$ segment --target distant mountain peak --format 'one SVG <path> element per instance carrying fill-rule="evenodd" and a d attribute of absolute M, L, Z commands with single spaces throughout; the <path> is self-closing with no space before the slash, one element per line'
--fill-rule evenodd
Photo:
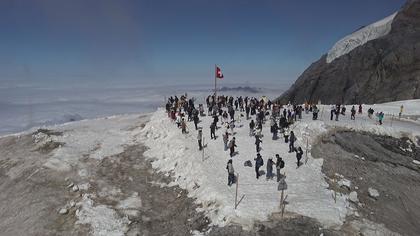
<path fill-rule="evenodd" d="M 282 94 L 279 100 L 283 103 L 292 102 L 296 103 L 311 102 L 318 102 L 334 104 L 377 103 L 420 98 L 420 0 L 408 0 L 406 4 L 396 13 L 377 22 L 362 28 L 338 41 L 327 54 L 322 56 L 319 60 L 313 63 L 302 73 L 289 90 Z"/>

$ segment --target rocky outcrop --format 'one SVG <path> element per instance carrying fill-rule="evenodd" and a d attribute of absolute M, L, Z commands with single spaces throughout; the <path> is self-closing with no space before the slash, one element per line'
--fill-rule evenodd
<path fill-rule="evenodd" d="M 381 37 L 371 40 L 336 58 L 328 63 L 326 54 L 304 71 L 291 88 L 282 95 L 278 100 L 283 103 L 291 102 L 300 103 L 308 101 L 316 104 L 320 99 L 322 103 L 337 103 L 348 104 L 388 102 L 390 101 L 420 98 L 420 0 L 409 0 L 393 19 L 389 33 Z"/>

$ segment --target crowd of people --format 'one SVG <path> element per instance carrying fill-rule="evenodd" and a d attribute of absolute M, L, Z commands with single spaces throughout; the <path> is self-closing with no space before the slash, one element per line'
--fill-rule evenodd
<path fill-rule="evenodd" d="M 260 168 L 264 166 L 264 160 L 260 152 L 264 137 L 262 133 L 264 125 L 269 123 L 272 140 L 277 140 L 282 136 L 285 142 L 288 146 L 288 153 L 296 152 L 296 161 L 297 169 L 302 163 L 303 151 L 301 147 L 295 147 L 295 143 L 297 139 L 294 132 L 291 127 L 292 124 L 302 119 L 302 111 L 307 114 L 311 112 L 313 121 L 318 119 L 319 109 L 317 106 L 306 103 L 303 105 L 283 105 L 278 103 L 274 103 L 270 100 L 264 97 L 260 99 L 253 97 L 242 97 L 222 96 L 209 95 L 205 100 L 207 111 L 206 113 L 203 103 L 196 107 L 194 98 L 189 98 L 185 94 L 179 98 L 176 96 L 169 98 L 166 104 L 166 109 L 168 116 L 181 130 L 183 134 L 190 132 L 187 128 L 186 122 L 193 122 L 197 133 L 198 150 L 203 150 L 203 133 L 202 128 L 197 126 L 201 117 L 207 116 L 211 117 L 210 134 L 212 141 L 217 139 L 216 131 L 222 128 L 222 135 L 224 151 L 229 151 L 230 158 L 227 163 L 226 168 L 228 175 L 228 185 L 231 186 L 235 181 L 235 173 L 233 165 L 233 158 L 237 153 L 236 148 L 238 147 L 235 136 L 236 122 L 237 117 L 245 117 L 245 120 L 249 121 L 249 137 L 255 139 L 255 145 L 256 157 L 254 160 L 255 172 L 257 180 L 261 175 Z M 282 178 L 281 171 L 285 166 L 285 162 L 279 154 L 275 154 L 275 162 L 272 157 L 267 157 L 265 174 L 267 180 L 272 180 L 274 176 L 273 169 L 274 165 L 276 169 L 277 183 Z M 340 115 L 346 115 L 346 107 L 339 104 L 331 107 L 331 114 L 330 119 L 338 121 Z M 354 105 L 351 109 L 351 120 L 354 120 L 356 116 L 356 109 Z M 377 114 L 380 124 L 382 124 L 384 114 L 381 112 Z M 252 163 L 249 159 L 243 165 L 252 167 Z M 372 108 L 369 108 L 368 115 L 370 118 L 374 112 Z M 358 108 L 358 114 L 363 113 L 361 104 Z M 218 125 L 220 121 L 221 126 Z"/>

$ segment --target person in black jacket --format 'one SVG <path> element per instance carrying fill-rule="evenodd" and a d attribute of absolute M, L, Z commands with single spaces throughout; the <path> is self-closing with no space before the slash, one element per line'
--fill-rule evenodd
<path fill-rule="evenodd" d="M 235 137 L 233 137 L 231 141 L 230 140 L 228 147 L 229 145 L 230 151 L 230 155 L 232 158 L 235 153 L 235 147 L 237 147 L 235 140 Z"/>
<path fill-rule="evenodd" d="M 247 105 L 245 109 L 246 111 L 246 119 L 248 120 L 249 119 L 250 107 L 248 106 Z"/>
<path fill-rule="evenodd" d="M 259 152 L 260 150 L 260 143 L 262 143 L 262 141 L 258 135 L 255 135 L 255 142 L 256 148 L 256 152 Z"/>
<path fill-rule="evenodd" d="M 282 175 L 281 176 L 281 172 L 280 174 L 282 168 L 284 168 L 285 164 L 281 157 L 280 158 L 279 154 L 276 154 L 276 168 L 277 182 L 279 182 Z"/>
<path fill-rule="evenodd" d="M 258 179 L 260 175 L 259 170 L 260 167 L 264 165 L 264 162 L 260 154 L 258 152 L 257 157 L 257 158 L 253 160 L 255 160 L 255 164 L 256 178 Z"/>
<path fill-rule="evenodd" d="M 294 150 L 295 152 L 294 143 L 296 140 L 296 138 L 293 131 L 290 132 L 289 143 L 289 153 L 293 152 Z"/>
<path fill-rule="evenodd" d="M 303 155 L 303 151 L 301 147 L 297 147 L 299 148 L 296 150 L 297 168 L 298 167 L 300 166 L 300 160 L 301 160 Z"/>
<path fill-rule="evenodd" d="M 216 127 L 215 123 L 212 123 L 210 126 L 211 139 L 214 139 L 212 138 L 216 139 L 215 131 Z"/>

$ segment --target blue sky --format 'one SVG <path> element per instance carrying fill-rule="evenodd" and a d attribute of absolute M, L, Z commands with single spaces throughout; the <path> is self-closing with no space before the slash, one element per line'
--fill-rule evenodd
<path fill-rule="evenodd" d="M 337 40 L 363 26 L 383 18 L 396 11 L 404 4 L 404 0 L 354 0 L 350 1 L 332 0 L 289 0 L 234 1 L 204 0 L 155 0 L 151 1 L 115 0 L 1 0 L 0 8 L 0 83 L 61 84 L 133 84 L 137 85 L 164 84 L 211 83 L 215 63 L 220 65 L 225 75 L 225 82 L 237 82 L 289 84 L 299 76 L 305 68 L 325 53 Z"/>

